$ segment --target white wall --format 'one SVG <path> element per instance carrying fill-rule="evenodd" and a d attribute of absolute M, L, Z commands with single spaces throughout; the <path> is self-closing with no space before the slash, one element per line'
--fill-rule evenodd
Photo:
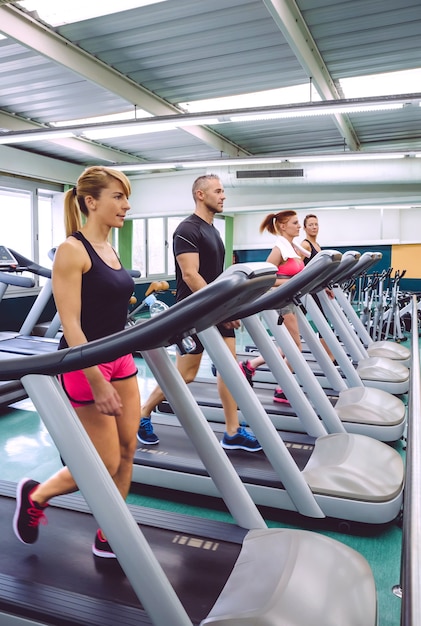
<path fill-rule="evenodd" d="M 259 235 L 259 225 L 266 214 L 288 208 L 296 209 L 302 222 L 305 215 L 310 212 L 318 215 L 320 226 L 320 242 L 324 247 L 421 242 L 421 159 L 413 159 L 405 163 L 408 167 L 404 169 L 402 163 L 381 162 L 376 165 L 368 164 L 350 165 L 348 170 L 342 165 L 338 167 L 329 163 L 306 165 L 306 176 L 304 180 L 295 179 L 269 184 L 234 186 L 238 183 L 225 172 L 223 178 L 226 192 L 225 213 L 234 216 L 234 249 L 256 249 L 270 247 L 272 239 L 269 235 Z M 147 216 L 187 215 L 194 210 L 191 187 L 195 177 L 211 172 L 203 169 L 182 172 L 131 176 L 133 193 L 131 197 L 132 215 Z M 63 183 L 73 184 L 85 168 L 0 145 L 0 171 Z M 386 208 L 392 204 L 401 204 L 405 202 L 417 208 L 404 209 Z M 350 208 L 363 204 L 377 206 L 373 209 Z M 213 172 L 222 175 L 216 167 Z"/>
<path fill-rule="evenodd" d="M 296 210 L 302 222 L 307 213 L 314 213 L 318 216 L 320 225 L 320 245 L 328 247 L 421 242 L 421 180 L 420 184 L 348 185 L 344 184 L 311 186 L 295 184 L 290 185 L 246 186 L 239 188 L 225 187 L 226 197 L 224 213 L 234 216 L 234 249 L 257 249 L 271 247 L 272 237 L 268 234 L 260 235 L 259 225 L 266 214 L 288 208 Z M 131 215 L 147 216 L 156 215 L 187 215 L 195 209 L 190 189 L 195 178 L 209 172 L 199 170 L 168 174 L 131 177 L 133 191 L 130 200 L 132 208 Z M 387 208 L 391 202 L 401 203 L 404 197 L 419 208 L 407 209 Z M 374 204 L 377 208 L 365 209 L 354 208 L 360 204 Z M 305 238 L 303 229 L 300 238 Z"/>

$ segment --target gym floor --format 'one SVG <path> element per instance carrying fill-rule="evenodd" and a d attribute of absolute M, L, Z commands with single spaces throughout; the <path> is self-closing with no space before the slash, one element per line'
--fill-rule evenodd
<path fill-rule="evenodd" d="M 400 600 L 393 592 L 393 587 L 400 583 L 400 561 L 402 532 L 400 527 L 396 522 L 383 527 L 351 529 L 347 535 L 339 532 L 332 526 L 328 527 L 319 525 L 315 527 L 312 520 L 294 518 L 293 522 L 279 511 L 264 510 L 263 514 L 269 527 L 287 527 L 312 529 L 337 539 L 360 552 L 370 564 L 376 581 L 378 596 L 380 626 L 398 626 L 400 622 Z M 17 482 L 25 475 L 41 482 L 61 467 L 60 456 L 49 434 L 35 410 L 31 402 L 28 398 L 0 413 L 0 475 L 3 480 Z M 161 490 L 136 486 L 136 490 L 130 493 L 128 503 L 136 505 L 181 513 L 233 523 L 233 519 L 221 503 L 189 495 L 182 495 Z M 139 386 L 142 398 L 146 398 L 156 383 L 143 359 L 137 358 Z M 204 355 L 199 375 L 211 375 L 209 359 Z M 248 339 L 241 330 L 238 334 L 238 347 L 246 346 Z M 403 442 L 398 442 L 398 447 L 404 455 Z M 48 528 L 42 528 L 41 532 L 48 532 Z"/>

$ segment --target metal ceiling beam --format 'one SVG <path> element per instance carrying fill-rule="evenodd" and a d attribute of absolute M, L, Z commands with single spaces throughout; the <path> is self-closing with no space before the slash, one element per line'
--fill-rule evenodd
<path fill-rule="evenodd" d="M 295 0 L 263 0 L 264 4 L 306 73 L 307 73 L 322 98 L 328 100 L 339 99 L 340 96 L 308 27 L 297 5 Z M 360 143 L 353 127 L 347 116 L 343 114 L 336 114 L 335 122 L 349 149 L 354 151 L 360 149 Z"/>
<path fill-rule="evenodd" d="M 179 109 L 151 92 L 77 46 L 14 6 L 0 6 L 0 31 L 31 49 L 75 72 L 87 80 L 100 86 L 138 107 L 154 115 L 160 115 L 181 114 Z M 225 138 L 209 129 L 190 127 L 184 130 L 217 150 L 230 156 L 245 156 L 249 153 Z"/>
<path fill-rule="evenodd" d="M 103 146 L 91 141 L 79 138 L 55 138 L 52 135 L 51 142 L 86 155 L 95 160 L 95 159 L 112 163 L 141 163 L 142 160 L 131 155 L 131 154 Z M 36 123 L 0 110 L 0 128 L 6 128 L 12 131 L 46 130 L 46 127 Z"/>

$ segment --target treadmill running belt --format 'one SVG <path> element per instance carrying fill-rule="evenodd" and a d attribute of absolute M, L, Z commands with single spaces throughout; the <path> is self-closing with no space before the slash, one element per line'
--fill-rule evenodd
<path fill-rule="evenodd" d="M 13 338 L 7 339 L 0 341 L 0 350 L 9 353 L 26 355 L 43 354 L 57 351 L 58 343 L 56 340 L 35 336 L 18 336 Z"/>
<path fill-rule="evenodd" d="M 150 446 L 141 444 L 135 453 L 134 464 L 174 471 L 187 472 L 196 475 L 208 475 L 196 452 L 194 447 L 181 426 L 164 424 L 154 419 L 154 431 L 159 437 L 160 441 L 158 445 Z M 250 453 L 239 450 L 226 450 L 227 455 L 243 482 L 259 485 L 283 488 L 282 483 L 263 452 Z M 290 433 L 281 433 L 284 441 L 300 470 L 304 469 L 314 448 L 314 439 L 304 434 Z M 210 424 L 220 440 L 224 429 L 220 425 Z"/>
<path fill-rule="evenodd" d="M 92 555 L 91 548 L 97 528 L 96 520 L 89 514 L 51 506 L 47 509 L 48 528 L 41 526 L 39 539 L 33 546 L 20 543 L 13 533 L 12 524 L 15 502 L 13 498 L 1 497 L 2 517 L 0 583 L 0 609 L 8 608 L 25 616 L 40 617 L 50 615 L 48 623 L 64 626 L 75 624 L 110 626 L 149 623 L 139 602 L 117 561 L 113 559 L 98 559 Z M 234 542 L 220 541 L 177 531 L 141 525 L 146 538 L 193 622 L 198 623 L 208 614 L 229 575 L 242 546 Z"/>

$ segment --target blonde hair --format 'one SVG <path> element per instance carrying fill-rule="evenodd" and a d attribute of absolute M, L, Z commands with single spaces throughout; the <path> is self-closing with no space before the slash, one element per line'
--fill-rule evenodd
<path fill-rule="evenodd" d="M 266 217 L 262 222 L 259 229 L 260 233 L 262 233 L 266 230 L 273 235 L 278 235 L 279 233 L 278 224 L 285 224 L 292 217 L 297 215 L 296 211 L 290 210 L 286 210 L 276 213 L 272 213 L 266 216 Z"/>
<path fill-rule="evenodd" d="M 85 197 L 88 196 L 98 199 L 102 191 L 109 186 L 113 179 L 119 181 L 122 185 L 125 195 L 129 198 L 131 191 L 130 182 L 123 172 L 102 166 L 93 166 L 86 169 L 80 176 L 75 187 L 67 191 L 64 198 L 64 216 L 66 236 L 68 236 L 82 227 L 82 214 L 87 217 L 89 213 L 85 203 Z"/>

